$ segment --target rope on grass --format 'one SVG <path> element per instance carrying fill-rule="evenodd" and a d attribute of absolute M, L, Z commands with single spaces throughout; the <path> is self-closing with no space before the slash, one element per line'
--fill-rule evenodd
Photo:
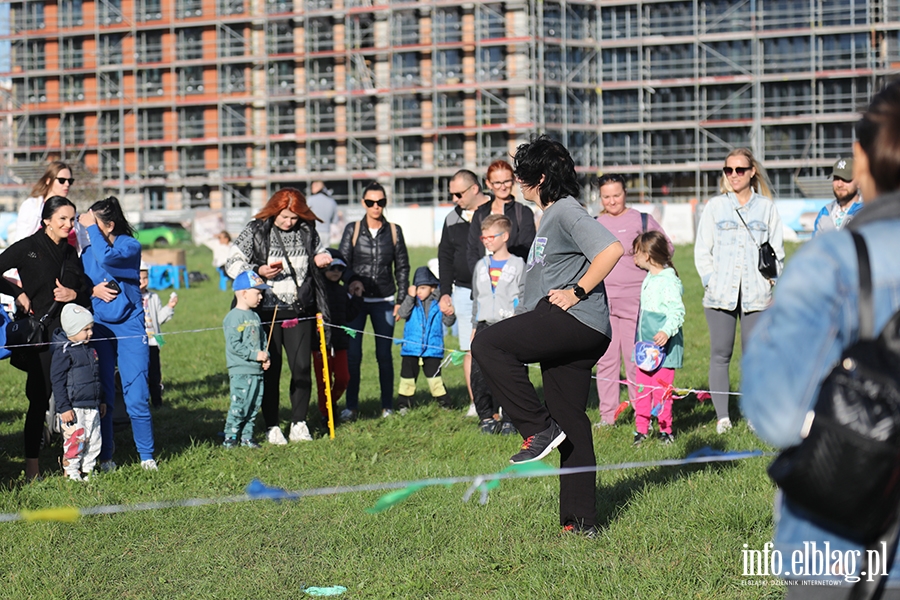
<path fill-rule="evenodd" d="M 707 447 L 697 451 L 684 458 L 571 468 L 552 468 L 541 462 L 512 465 L 497 473 L 471 476 L 436 478 L 410 481 L 327 487 L 290 491 L 267 485 L 256 479 L 251 480 L 242 495 L 150 502 L 131 504 L 117 504 L 82 508 L 76 507 L 55 507 L 37 510 L 25 510 L 15 513 L 0 513 L 0 522 L 73 522 L 83 517 L 187 507 L 231 504 L 262 500 L 293 501 L 311 497 L 394 490 L 380 497 L 374 506 L 365 511 L 371 513 L 382 512 L 402 502 L 421 489 L 440 485 L 448 487 L 460 483 L 471 484 L 462 498 L 466 503 L 476 491 L 480 491 L 480 505 L 488 502 L 488 492 L 498 486 L 502 480 L 567 475 L 581 473 L 730 462 L 774 455 L 774 453 L 758 450 L 727 452 L 715 450 Z"/>

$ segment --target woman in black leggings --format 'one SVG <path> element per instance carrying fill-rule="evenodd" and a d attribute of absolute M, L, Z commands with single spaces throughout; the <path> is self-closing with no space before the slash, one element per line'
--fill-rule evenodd
<path fill-rule="evenodd" d="M 495 396 L 524 439 L 521 450 L 510 461 L 515 464 L 539 460 L 559 446 L 562 468 L 596 465 L 591 434 L 591 423 L 586 411 L 592 368 L 610 344 L 609 313 L 603 280 L 623 254 L 623 247 L 611 233 L 588 214 L 575 198 L 580 191 L 572 158 L 564 146 L 544 136 L 518 147 L 515 157 L 515 174 L 526 200 L 534 202 L 545 212 L 528 256 L 524 298 L 519 308 L 522 313 L 489 327 L 473 339 L 472 352 Z M 596 533 L 595 472 L 560 476 L 560 524 L 567 530 L 592 536 Z M 544 404 L 540 401 L 528 375 L 528 363 L 540 363 L 543 378 Z"/>

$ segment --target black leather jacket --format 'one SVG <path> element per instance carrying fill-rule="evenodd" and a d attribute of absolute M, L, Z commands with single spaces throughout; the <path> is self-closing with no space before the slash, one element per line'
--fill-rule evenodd
<path fill-rule="evenodd" d="M 364 285 L 364 297 L 381 298 L 396 296 L 399 290 L 400 294 L 405 294 L 409 286 L 409 278 L 410 270 L 408 254 L 401 228 L 395 224 L 397 242 L 395 246 L 390 225 L 383 217 L 381 231 L 373 238 L 364 218 L 359 222 L 359 233 L 355 246 L 351 243 L 356 223 L 348 223 L 344 230 L 340 245 L 340 250 L 355 278 L 359 279 Z M 397 298 L 396 304 L 401 303 Z"/>

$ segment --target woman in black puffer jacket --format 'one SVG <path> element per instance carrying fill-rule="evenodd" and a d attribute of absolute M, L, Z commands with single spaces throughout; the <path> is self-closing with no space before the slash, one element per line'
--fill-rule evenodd
<path fill-rule="evenodd" d="M 364 302 L 361 312 L 347 326 L 355 330 L 364 330 L 367 316 L 371 317 L 373 329 L 377 336 L 375 341 L 381 394 L 382 416 L 389 416 L 393 411 L 394 377 L 392 355 L 392 339 L 397 312 L 400 304 L 397 293 L 405 293 L 409 286 L 409 259 L 401 228 L 385 220 L 383 213 L 387 202 L 385 190 L 380 184 L 372 183 L 365 188 L 363 199 L 366 215 L 361 221 L 347 224 L 339 248 L 353 274 L 350 278 L 350 293 L 362 294 Z M 360 374 L 362 355 L 362 335 L 350 339 L 348 354 L 350 379 L 347 391 L 346 408 L 341 414 L 341 419 L 346 422 L 355 419 L 358 413 Z"/>

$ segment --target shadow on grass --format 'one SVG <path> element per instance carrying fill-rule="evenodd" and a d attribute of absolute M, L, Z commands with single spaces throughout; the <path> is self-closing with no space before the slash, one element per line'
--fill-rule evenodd
<path fill-rule="evenodd" d="M 597 488 L 597 505 L 598 527 L 606 529 L 616 519 L 621 510 L 629 504 L 634 496 L 650 486 L 664 486 L 687 475 L 700 471 L 723 471 L 734 467 L 734 462 L 715 462 L 653 468 L 632 477 L 620 480 L 611 485 L 602 485 L 602 476 Z M 710 435 L 693 432 L 683 436 L 684 449 L 683 458 L 702 448 L 707 447 L 724 452 L 725 446 L 723 440 L 714 434 Z"/>
<path fill-rule="evenodd" d="M 179 398 L 183 401 L 200 400 L 205 400 L 212 396 L 221 396 L 228 397 L 230 393 L 230 384 L 227 370 L 208 374 L 200 379 L 185 381 L 166 382 L 164 394 Z"/>

